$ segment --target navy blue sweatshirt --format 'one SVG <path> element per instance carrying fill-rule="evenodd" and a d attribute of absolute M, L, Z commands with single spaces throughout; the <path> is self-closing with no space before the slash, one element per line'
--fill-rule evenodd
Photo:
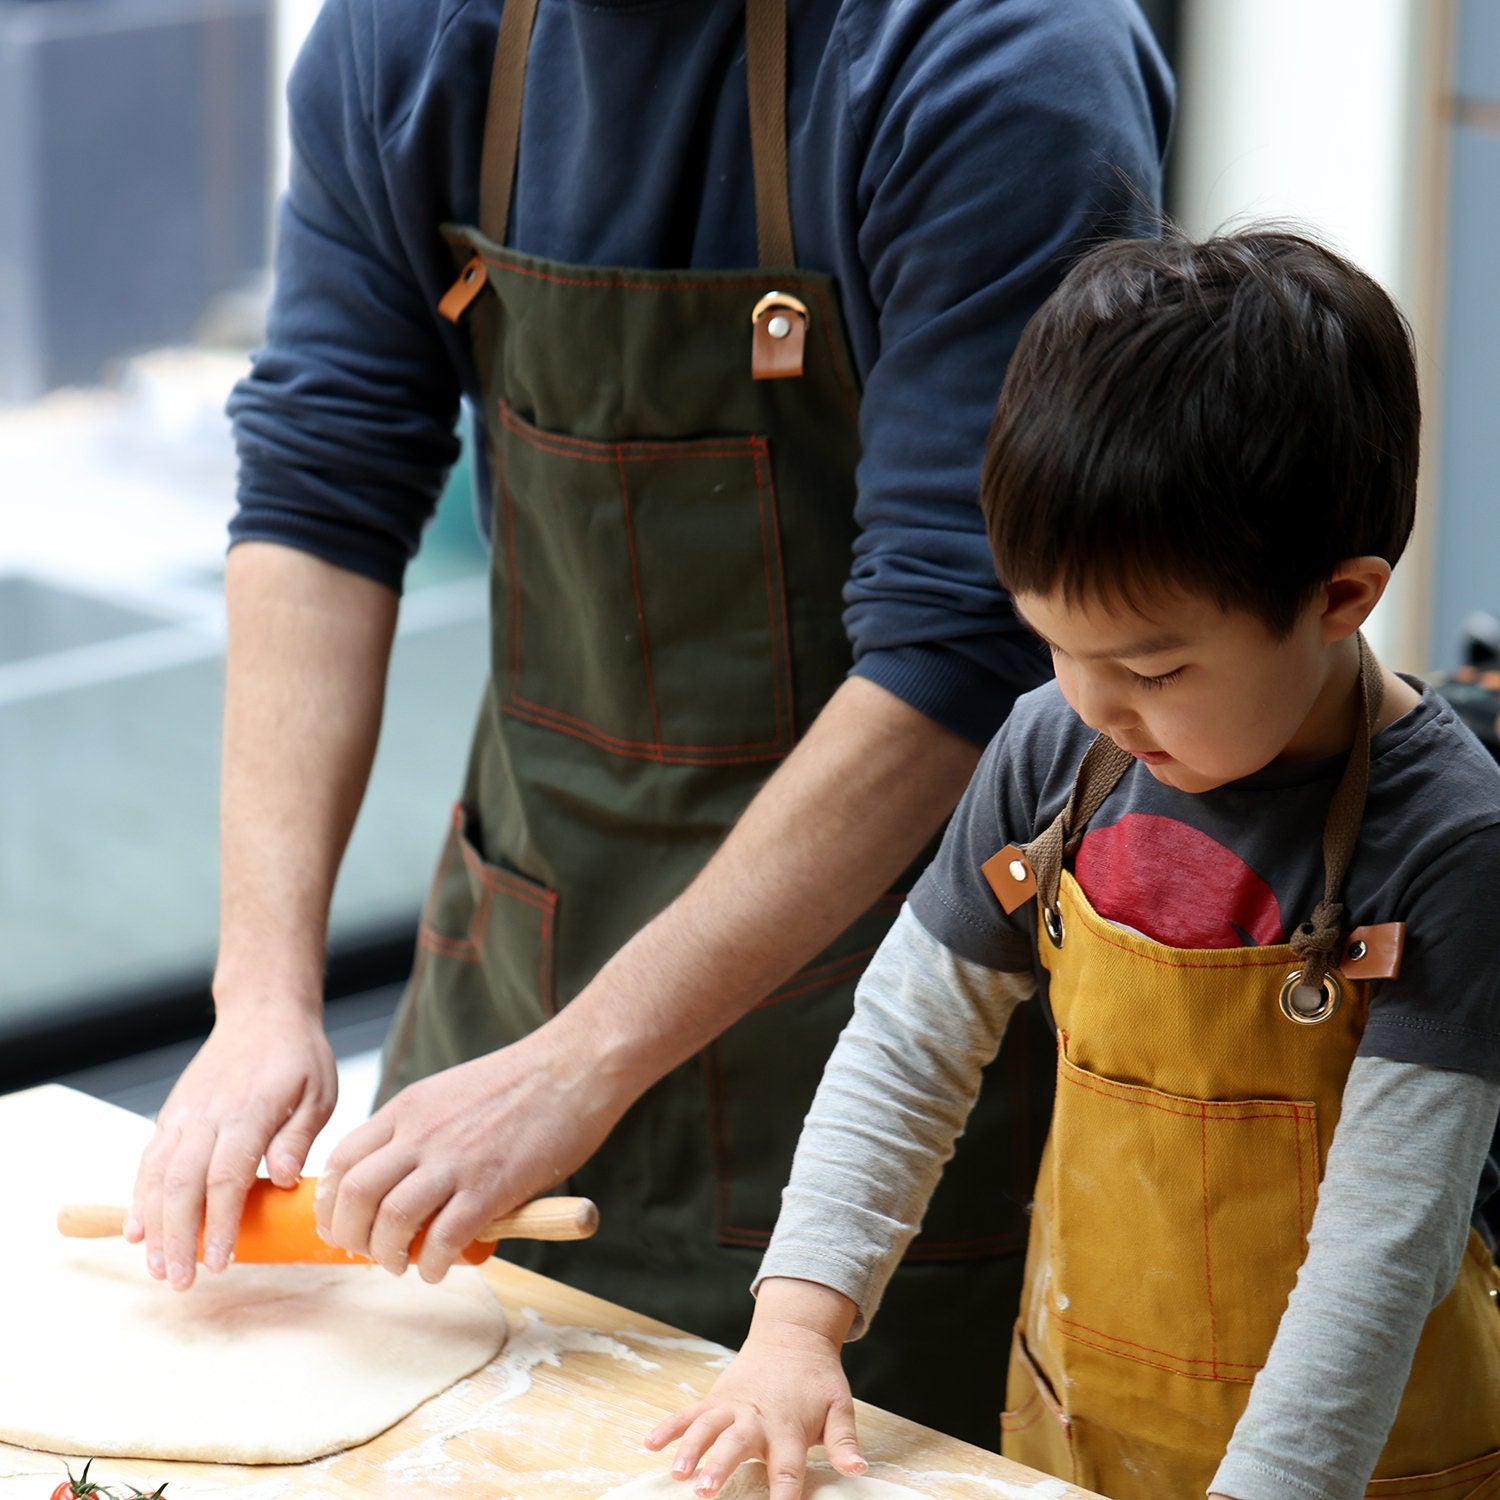
<path fill-rule="evenodd" d="M 976 497 L 983 442 L 1006 364 L 1022 326 L 1078 252 L 1107 235 L 1150 233 L 1171 106 L 1171 80 L 1133 0 L 789 0 L 788 110 L 791 203 L 799 264 L 836 278 L 864 391 L 856 520 L 860 529 L 844 603 L 856 671 L 978 744 L 988 740 L 1016 697 L 1047 670 L 995 582 Z M 230 537 L 288 543 L 397 589 L 454 459 L 459 399 L 479 396 L 467 337 L 435 314 L 455 267 L 436 230 L 443 220 L 474 222 L 488 82 L 502 0 L 326 0 L 290 80 L 292 177 L 277 220 L 276 287 L 265 344 L 230 402 L 241 461 L 240 506 Z M 740 0 L 542 0 L 531 47 L 510 245 L 529 254 L 575 263 L 709 269 L 757 263 Z"/>

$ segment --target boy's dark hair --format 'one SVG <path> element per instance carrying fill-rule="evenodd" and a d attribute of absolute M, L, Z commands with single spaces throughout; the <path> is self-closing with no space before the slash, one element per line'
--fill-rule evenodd
<path fill-rule="evenodd" d="M 1230 234 L 1199 243 L 1180 238 L 1114 241 L 1082 257 L 1024 330 L 1010 365 L 984 459 L 982 502 L 1000 581 L 1013 591 L 1104 597 L 1148 611 L 1152 589 L 1174 585 L 1257 616 L 1276 636 L 1285 636 L 1317 587 L 1347 558 L 1375 554 L 1395 565 L 1412 528 L 1418 460 L 1420 407 L 1410 332 L 1400 312 L 1374 279 L 1302 234 L 1270 229 Z"/>

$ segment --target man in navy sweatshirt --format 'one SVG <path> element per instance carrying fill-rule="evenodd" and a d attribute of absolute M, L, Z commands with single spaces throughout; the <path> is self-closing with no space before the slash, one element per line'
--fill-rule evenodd
<path fill-rule="evenodd" d="M 320 1015 L 327 905 L 373 756 L 401 579 L 453 461 L 461 402 L 476 425 L 481 519 L 492 544 L 492 677 L 385 1062 L 381 1109 L 333 1152 L 320 1194 L 319 1224 L 334 1241 L 404 1271 L 421 1226 L 420 1273 L 438 1279 L 488 1218 L 567 1180 L 601 1204 L 601 1233 L 586 1246 L 529 1247 L 526 1263 L 700 1334 L 736 1344 L 801 1119 L 867 959 L 1010 704 L 1046 672 L 993 577 L 975 496 L 983 439 L 1014 340 L 1075 255 L 1105 236 L 1150 232 L 1171 105 L 1170 78 L 1133 0 L 791 0 L 634 0 L 326 0 L 290 83 L 292 157 L 266 342 L 231 401 L 242 471 L 226 581 L 230 622 L 223 792 L 223 909 L 213 1032 L 163 1108 L 127 1226 L 157 1276 L 190 1285 L 200 1225 L 208 1270 L 223 1269 L 252 1173 L 293 1181 L 332 1107 L 336 1078 Z M 1001 1396 L 986 1351 L 1006 1342 L 1018 1295 L 1026 1203 L 1050 1085 L 1050 1039 L 1018 1039 L 1003 1054 L 923 1227 L 850 1371 L 857 1394 L 993 1447 Z"/>

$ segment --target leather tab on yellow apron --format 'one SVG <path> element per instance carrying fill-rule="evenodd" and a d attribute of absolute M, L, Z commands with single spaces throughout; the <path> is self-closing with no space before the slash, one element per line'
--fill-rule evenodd
<path fill-rule="evenodd" d="M 444 295 L 438 305 L 439 314 L 455 324 L 485 286 L 487 278 L 483 258 L 476 253 L 464 266 L 457 279 Z"/>
<path fill-rule="evenodd" d="M 752 377 L 757 380 L 801 377 L 803 373 L 806 335 L 809 317 L 805 304 L 790 294 L 774 291 L 762 296 L 752 312 Z"/>
<path fill-rule="evenodd" d="M 981 870 L 1003 909 L 1008 915 L 1036 895 L 1035 877 L 1025 853 L 1016 845 L 1007 845 L 982 864 Z"/>
<path fill-rule="evenodd" d="M 1405 924 L 1400 921 L 1359 927 L 1350 932 L 1338 969 L 1345 978 L 1352 980 L 1390 979 L 1396 977 L 1399 972 L 1404 946 Z"/>

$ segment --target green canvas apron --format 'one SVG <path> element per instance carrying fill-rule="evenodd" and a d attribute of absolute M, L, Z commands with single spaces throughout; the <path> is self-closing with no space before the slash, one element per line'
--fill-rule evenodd
<path fill-rule="evenodd" d="M 1003 1451 L 1020 1462 L 1120 1500 L 1204 1495 L 1268 1355 L 1302 1260 L 1344 1088 L 1366 1022 L 1370 979 L 1393 976 L 1405 931 L 1396 923 L 1341 931 L 1340 889 L 1362 819 L 1368 734 L 1354 745 L 1325 829 L 1326 898 L 1290 944 L 1201 950 L 1172 948 L 1101 918 L 1062 861 L 1131 760 L 1102 736 L 1080 767 L 1073 799 L 1051 828 L 1023 851 L 1010 845 L 984 867 L 1001 904 L 1011 910 L 1035 896 L 1041 906 L 1038 940 L 1059 1037 L 1058 1097 L 1032 1224 L 1026 1298 L 1012 1347 Z M 1367 1494 L 1443 1500 L 1500 1495 L 1500 1275 L 1472 1229 L 1456 1284 L 1427 1320 L 1401 1405 Z M 1376 722 L 1378 669 L 1361 645 L 1369 725 Z"/>
<path fill-rule="evenodd" d="M 786 167 L 783 0 L 752 0 L 747 9 L 748 85 L 761 268 L 698 272 L 555 264 L 504 248 L 517 155 L 525 61 L 536 0 L 508 0 L 503 13 L 489 100 L 479 226 L 443 225 L 461 273 L 442 310 L 469 325 L 482 381 L 492 487 L 492 661 L 467 777 L 422 923 L 414 972 L 387 1045 L 381 1099 L 416 1079 L 504 1046 L 542 1025 L 696 875 L 733 823 L 842 681 L 851 662 L 839 602 L 852 557 L 859 392 L 832 279 L 794 267 Z M 702 1335 L 737 1345 L 749 1321 L 748 1286 L 775 1219 L 800 1125 L 831 1047 L 851 1012 L 853 986 L 901 903 L 895 891 L 697 1058 L 668 1075 L 636 1104 L 569 1188 L 599 1202 L 601 1231 L 588 1245 L 507 1245 L 506 1257 Z M 1051 1045 L 1040 1027 L 1010 1042 L 872 1337 L 851 1351 L 860 1394 L 994 1446 L 1004 1361 L 994 1331 L 1009 1326 L 1019 1294 L 1025 1218 L 1051 1090 Z"/>

